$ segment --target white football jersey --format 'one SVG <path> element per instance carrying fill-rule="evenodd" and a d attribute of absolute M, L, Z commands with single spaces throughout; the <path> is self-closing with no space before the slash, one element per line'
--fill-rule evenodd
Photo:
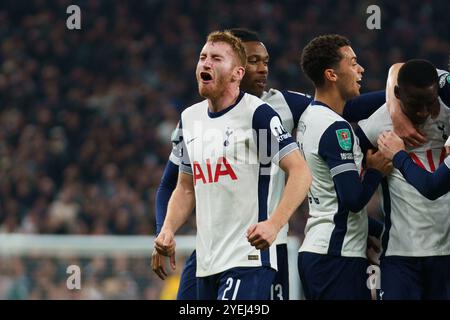
<path fill-rule="evenodd" d="M 309 194 L 309 217 L 305 229 L 305 238 L 299 251 L 304 251 L 322 254 L 351 257 L 366 257 L 366 250 L 368 231 L 368 218 L 365 208 L 358 212 L 351 212 L 340 206 L 333 179 L 337 175 L 350 170 L 360 173 L 363 156 L 357 138 L 348 122 L 330 108 L 318 102 L 313 102 L 306 110 L 301 117 L 297 129 L 297 140 L 312 173 L 313 179 Z M 323 153 L 333 153 L 334 163 L 331 165 L 324 160 Z"/>
<path fill-rule="evenodd" d="M 417 257 L 446 255 L 450 254 L 450 192 L 434 201 L 426 198 L 407 182 L 399 170 L 395 168 L 387 178 L 387 183 L 382 183 L 381 194 L 383 198 L 383 209 L 385 217 L 384 228 L 382 238 L 383 254 L 389 256 L 412 256 Z M 423 125 L 421 129 L 425 132 L 428 141 L 420 147 L 406 149 L 412 159 L 421 167 L 433 173 L 444 160 L 446 155 L 444 145 L 450 133 L 450 109 L 440 100 L 441 109 L 439 115 L 436 119 L 429 118 Z M 384 105 L 369 118 L 358 123 L 370 143 L 376 147 L 379 134 L 384 131 L 393 129 L 392 122 L 386 105 Z"/>
<path fill-rule="evenodd" d="M 309 104 L 312 99 L 311 96 L 293 91 L 282 91 L 274 89 L 269 89 L 268 91 L 264 91 L 261 97 L 262 100 L 270 105 L 279 115 L 282 121 L 284 127 L 288 132 L 292 133 L 302 113 Z M 283 170 L 277 166 L 272 166 L 271 191 L 269 195 L 269 212 L 273 212 L 281 199 L 282 194 L 285 186 L 285 174 Z M 173 146 L 169 159 L 170 161 L 179 166 L 180 164 L 180 146 L 179 144 L 181 131 L 178 125 L 172 135 L 171 141 Z M 287 222 L 280 231 L 275 241 L 276 244 L 286 244 L 288 239 L 288 233 L 289 225 Z"/>
<path fill-rule="evenodd" d="M 196 201 L 197 229 L 197 277 L 203 277 L 211 275 L 236 267 L 269 266 L 277 270 L 275 243 L 267 250 L 260 251 L 251 246 L 246 237 L 246 231 L 250 225 L 268 219 L 273 205 L 271 196 L 274 186 L 271 173 L 272 167 L 287 154 L 298 149 L 289 132 L 284 129 L 277 113 L 259 98 L 241 92 L 236 104 L 216 113 L 211 113 L 208 109 L 208 102 L 205 100 L 188 108 L 182 113 L 180 125 L 182 132 L 182 158 L 180 170 L 193 175 Z"/>

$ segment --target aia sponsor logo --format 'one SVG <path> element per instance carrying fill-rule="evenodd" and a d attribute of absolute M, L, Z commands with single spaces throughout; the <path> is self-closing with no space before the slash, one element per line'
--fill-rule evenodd
<path fill-rule="evenodd" d="M 211 159 L 206 159 L 206 163 L 201 164 L 195 160 L 193 166 L 193 170 L 194 186 L 199 181 L 204 184 L 217 183 L 221 177 L 228 176 L 232 180 L 237 180 L 237 176 L 232 167 L 228 162 L 225 157 L 219 157 L 216 164 L 211 164 Z"/>

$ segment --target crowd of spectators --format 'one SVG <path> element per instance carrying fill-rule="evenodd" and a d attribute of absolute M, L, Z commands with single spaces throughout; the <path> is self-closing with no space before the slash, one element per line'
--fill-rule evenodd
<path fill-rule="evenodd" d="M 269 86 L 311 93 L 312 87 L 302 74 L 298 62 L 301 49 L 312 37 L 325 33 L 340 33 L 350 37 L 361 64 L 365 67 L 363 91 L 383 89 L 388 68 L 392 63 L 415 57 L 427 58 L 438 66 L 445 67 L 450 51 L 450 21 L 445 13 L 450 11 L 450 4 L 445 1 L 376 1 L 381 9 L 381 30 L 368 30 L 366 24 L 368 2 L 320 0 L 292 1 L 188 0 L 171 1 L 159 0 L 126 1 L 88 0 L 81 1 L 3 0 L 0 8 L 0 233 L 103 234 L 125 235 L 130 234 L 152 235 L 155 229 L 154 198 L 170 149 L 170 135 L 183 108 L 199 100 L 194 73 L 199 51 L 208 33 L 213 30 L 235 27 L 246 27 L 259 32 L 271 56 Z M 66 7 L 75 3 L 81 8 L 81 30 L 67 30 L 66 25 Z M 305 218 L 302 214 L 295 216 L 292 226 L 292 233 L 301 237 Z M 183 229 L 184 233 L 195 233 L 192 221 Z"/>

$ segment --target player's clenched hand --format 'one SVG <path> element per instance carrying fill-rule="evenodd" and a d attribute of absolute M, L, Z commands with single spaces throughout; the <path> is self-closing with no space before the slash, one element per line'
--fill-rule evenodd
<path fill-rule="evenodd" d="M 386 176 L 390 174 L 393 168 L 392 161 L 384 157 L 382 153 L 379 151 L 375 151 L 371 149 L 369 149 L 366 154 L 366 165 L 368 168 L 372 168 L 377 170 L 384 176 Z"/>
<path fill-rule="evenodd" d="M 169 256 L 174 254 L 175 252 L 175 248 L 176 244 L 175 242 L 173 233 L 165 231 L 161 231 L 157 238 L 156 238 L 154 242 L 156 251 L 164 256 Z"/>
<path fill-rule="evenodd" d="M 382 133 L 381 133 L 379 137 L 377 142 L 379 151 L 383 154 L 383 156 L 389 159 L 390 160 L 392 160 L 395 154 L 401 150 L 405 150 L 405 146 L 403 140 L 393 132 L 391 131 L 386 131 Z"/>
<path fill-rule="evenodd" d="M 250 226 L 247 231 L 247 238 L 250 244 L 259 250 L 263 250 L 269 248 L 270 246 L 277 237 L 278 231 L 275 225 L 269 220 L 264 221 L 254 225 Z"/>
<path fill-rule="evenodd" d="M 391 116 L 394 129 L 398 136 L 404 140 L 407 146 L 412 147 L 417 147 L 423 144 L 427 141 L 424 133 L 417 130 L 407 116 L 402 112 L 400 107 L 392 108 Z"/>
<path fill-rule="evenodd" d="M 166 257 L 163 256 L 158 253 L 156 249 L 154 249 L 152 254 L 152 258 L 151 263 L 152 269 L 158 276 L 160 278 L 164 280 L 168 277 L 165 267 L 165 262 Z"/>
<path fill-rule="evenodd" d="M 371 264 L 379 265 L 380 263 L 379 259 L 379 255 L 381 251 L 381 243 L 379 239 L 373 236 L 368 236 L 367 246 L 366 255 L 368 259 Z"/>
<path fill-rule="evenodd" d="M 166 231 L 161 231 L 157 238 L 156 238 L 154 243 L 155 245 L 155 249 L 160 255 L 165 256 L 169 256 L 170 258 L 170 264 L 173 270 L 174 270 L 176 265 L 175 260 L 175 250 L 176 244 L 173 233 Z"/>

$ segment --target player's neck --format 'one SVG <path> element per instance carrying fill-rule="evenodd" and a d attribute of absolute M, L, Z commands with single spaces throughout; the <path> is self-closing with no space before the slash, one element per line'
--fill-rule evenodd
<path fill-rule="evenodd" d="M 239 92 L 239 87 L 228 87 L 219 97 L 215 98 L 208 98 L 208 105 L 211 112 L 219 112 L 223 110 L 236 103 L 237 100 L 239 96 L 240 90 Z"/>
<path fill-rule="evenodd" d="M 346 102 L 342 97 L 337 90 L 323 89 L 316 89 L 314 100 L 321 102 L 325 104 L 331 108 L 332 110 L 341 115 L 343 114 L 344 107 Z"/>

